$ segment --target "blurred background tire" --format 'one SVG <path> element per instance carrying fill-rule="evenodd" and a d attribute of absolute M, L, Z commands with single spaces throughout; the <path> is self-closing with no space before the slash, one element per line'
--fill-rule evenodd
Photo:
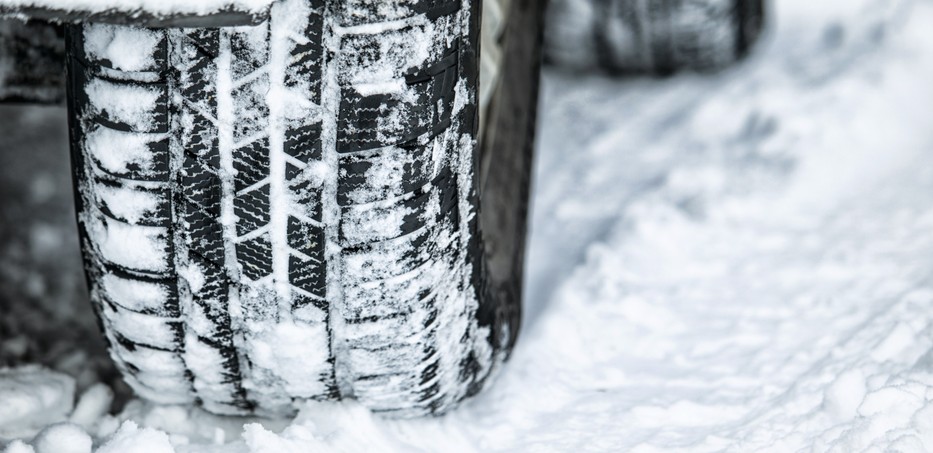
<path fill-rule="evenodd" d="M 546 41 L 546 59 L 553 65 L 575 70 L 600 69 L 611 73 L 668 74 L 682 70 L 711 71 L 723 68 L 743 58 L 756 41 L 763 27 L 765 16 L 764 0 L 552 0 L 549 8 Z"/>
<path fill-rule="evenodd" d="M 14 19 L 0 20 L 0 102 L 17 102 L 58 103 L 64 99 L 64 43 L 62 26 L 40 21 L 25 22 Z"/>

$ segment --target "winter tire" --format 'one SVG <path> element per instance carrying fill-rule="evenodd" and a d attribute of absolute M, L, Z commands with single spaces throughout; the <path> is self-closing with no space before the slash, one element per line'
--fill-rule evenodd
<path fill-rule="evenodd" d="M 520 317 L 520 286 L 536 97 L 541 7 L 534 0 L 507 1 L 509 22 L 493 40 L 507 58 L 491 73 L 496 82 L 488 103 L 478 103 L 480 3 L 472 0 L 400 0 L 392 4 L 362 0 L 283 0 L 274 4 L 268 21 L 250 27 L 162 29 L 96 24 L 70 26 L 67 34 L 69 107 L 79 227 L 92 301 L 118 367 L 138 395 L 160 403 L 197 403 L 216 414 L 288 414 L 302 401 L 353 398 L 374 410 L 402 417 L 444 412 L 477 391 L 507 356 L 515 340 Z"/>
<path fill-rule="evenodd" d="M 548 29 L 546 51 L 548 61 L 560 66 L 579 69 L 598 68 L 615 73 L 651 73 L 666 74 L 681 70 L 709 71 L 722 68 L 744 57 L 757 39 L 763 27 L 765 11 L 763 0 L 552 0 L 548 14 Z"/>

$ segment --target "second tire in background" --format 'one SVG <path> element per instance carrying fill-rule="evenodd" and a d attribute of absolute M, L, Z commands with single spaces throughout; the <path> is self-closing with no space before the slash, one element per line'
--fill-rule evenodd
<path fill-rule="evenodd" d="M 545 49 L 548 62 L 562 67 L 581 70 L 598 68 L 613 73 L 646 73 L 667 74 L 682 70 L 710 71 L 725 67 L 745 56 L 760 34 L 765 18 L 765 0 L 552 0 L 547 14 L 548 26 Z"/>

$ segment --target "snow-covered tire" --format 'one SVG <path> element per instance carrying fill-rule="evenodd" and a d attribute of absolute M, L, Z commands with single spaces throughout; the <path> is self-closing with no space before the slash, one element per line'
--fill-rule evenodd
<path fill-rule="evenodd" d="M 548 32 L 546 36 L 546 55 L 549 62 L 566 68 L 585 69 L 599 68 L 614 73 L 648 73 L 667 74 L 681 70 L 709 71 L 723 68 L 744 57 L 757 39 L 764 24 L 765 0 L 551 0 L 548 15 Z"/>
<path fill-rule="evenodd" d="M 523 87 L 489 106 L 487 138 L 478 144 L 477 75 L 480 4 L 472 0 L 405 0 L 391 4 L 366 0 L 283 0 L 274 4 L 269 21 L 255 27 L 154 29 L 98 24 L 71 26 L 68 32 L 69 103 L 79 226 L 92 300 L 116 363 L 138 395 L 162 403 L 196 403 L 217 414 L 279 414 L 292 412 L 302 400 L 354 398 L 374 410 L 405 417 L 444 411 L 477 391 L 512 349 L 519 320 L 521 264 L 537 77 L 537 39 L 513 39 L 527 54 L 509 64 L 528 67 L 503 73 L 500 92 L 511 84 Z M 477 169 L 488 159 L 517 167 L 509 181 L 489 182 Z M 512 1 L 517 12 L 541 18 L 536 1 Z M 500 221 L 481 220 L 480 198 L 488 199 Z M 510 32 L 537 37 L 537 28 L 510 27 Z M 490 250 L 495 241 L 513 241 L 505 250 Z M 508 271 L 493 275 L 497 263 L 509 263 Z M 495 207 L 507 196 L 519 206 Z M 518 121 L 523 130 L 511 131 L 506 121 Z"/>

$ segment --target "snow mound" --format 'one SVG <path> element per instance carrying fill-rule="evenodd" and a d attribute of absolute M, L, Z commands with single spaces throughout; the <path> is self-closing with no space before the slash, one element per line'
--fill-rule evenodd
<path fill-rule="evenodd" d="M 67 375 L 36 366 L 25 366 L 11 369 L 0 369 L 0 422 L 0 438 L 21 436 L 49 424 L 65 420 L 72 409 L 74 402 L 75 384 L 74 379 Z"/>
<path fill-rule="evenodd" d="M 97 453 L 176 453 L 167 435 L 163 432 L 150 428 L 146 428 L 140 429 L 137 424 L 131 421 L 126 421 L 121 426 L 117 432 L 103 445 L 97 451 Z"/>
<path fill-rule="evenodd" d="M 61 423 L 48 426 L 41 432 L 37 435 L 33 442 L 36 453 L 91 453 L 92 445 L 92 439 L 82 428 L 70 423 Z"/>

